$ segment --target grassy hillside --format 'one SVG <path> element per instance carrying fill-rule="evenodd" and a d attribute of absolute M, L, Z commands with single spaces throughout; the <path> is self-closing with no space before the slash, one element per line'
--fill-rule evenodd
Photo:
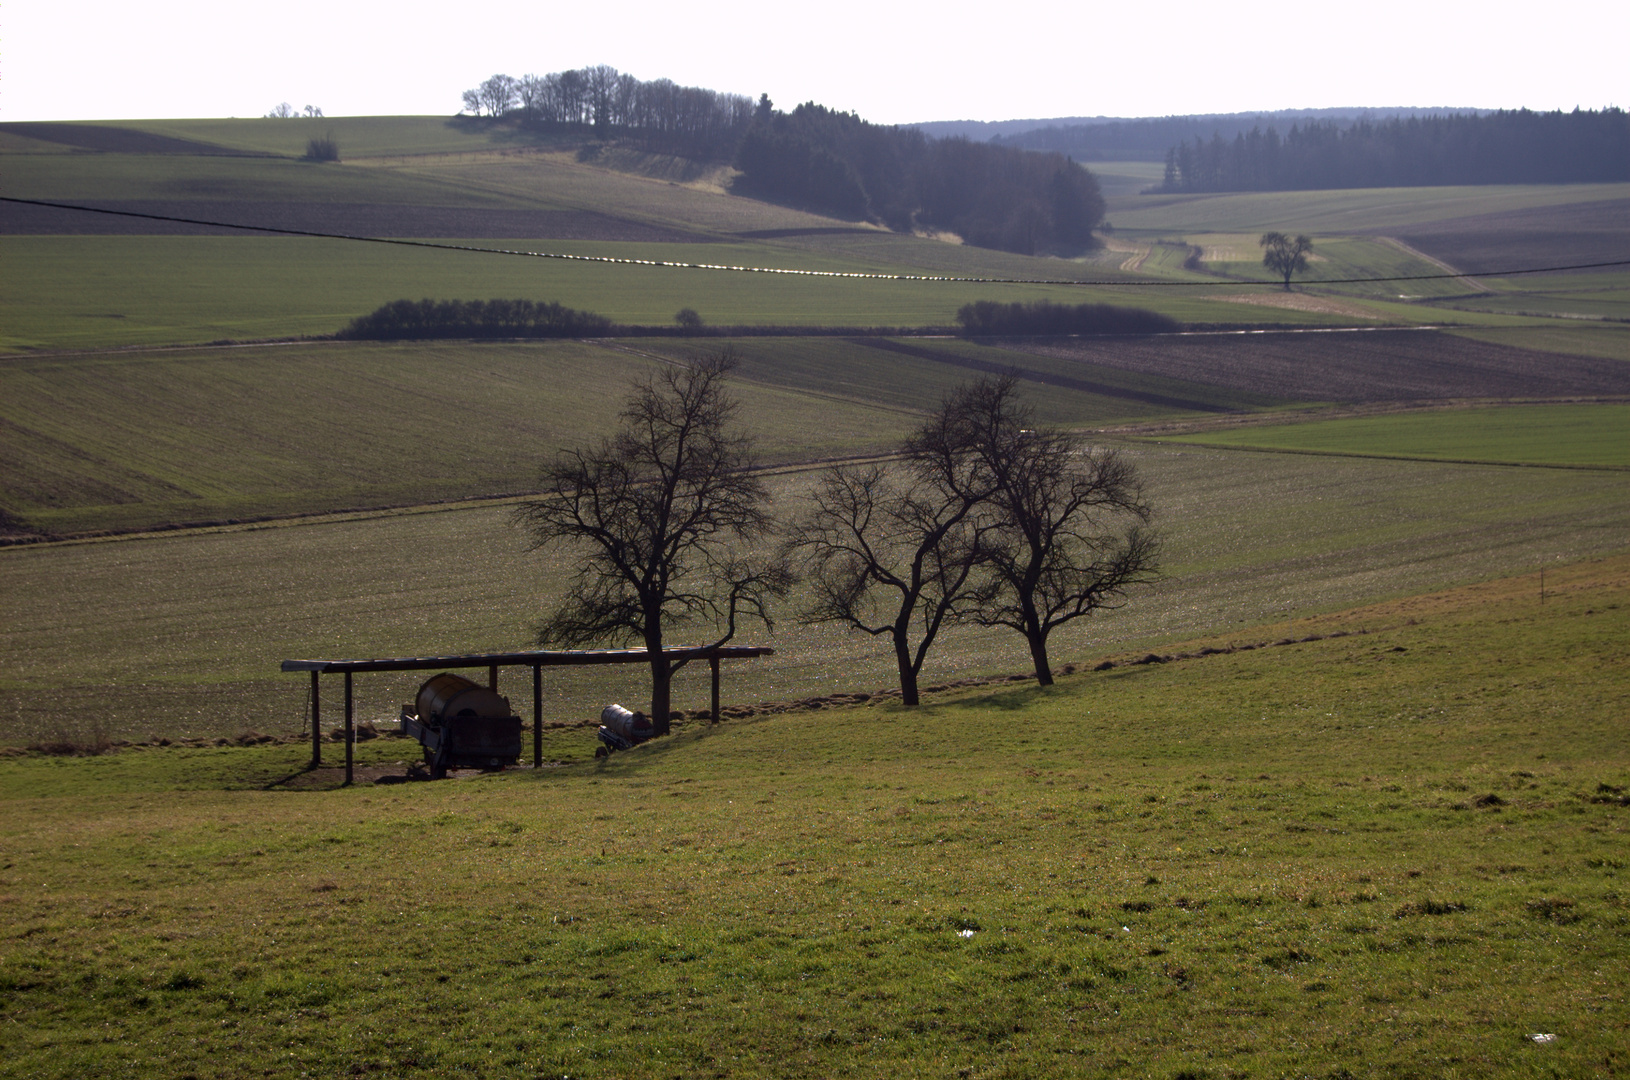
<path fill-rule="evenodd" d="M 0 717 L 0 742 L 21 742 L 58 731 L 126 736 L 237 735 L 245 726 L 281 732 L 301 723 L 305 683 L 276 671 L 279 660 L 296 656 L 419 655 L 524 646 L 535 621 L 560 591 L 571 560 L 565 551 L 530 556 L 504 505 L 437 510 L 0 550 Z M 1119 611 L 1085 620 L 1054 636 L 1055 664 L 1093 662 L 1106 653 L 1273 622 L 1622 549 L 1630 518 L 1623 474 L 1133 445 L 1126 447 L 1146 480 L 1166 547 L 1164 580 Z M 775 635 L 750 627 L 743 636 L 775 645 L 777 654 L 727 672 L 728 701 L 780 700 L 889 686 L 894 678 L 890 654 L 869 637 L 796 622 L 797 598 L 782 606 Z M 962 628 L 951 632 L 929 656 L 925 686 L 968 675 L 1024 672 L 1027 656 L 1017 635 Z M 608 701 L 643 695 L 639 677 L 598 670 L 547 679 L 547 717 L 576 723 Z M 357 688 L 363 717 L 384 722 L 418 683 L 411 677 L 369 676 Z M 795 514 L 814 475 L 805 471 L 774 479 L 777 511 Z M 682 676 L 676 705 L 687 709 L 706 705 L 706 673 Z"/>
<path fill-rule="evenodd" d="M 1630 961 L 1622 883 L 1630 763 L 1621 736 L 1630 569 L 1622 559 L 1553 573 L 1544 607 L 1530 577 L 1323 619 L 1320 641 L 1228 652 L 1263 633 L 1205 641 L 1222 654 L 1072 677 L 1054 688 L 960 694 L 912 713 L 875 705 L 697 729 L 603 763 L 436 784 L 288 791 L 303 748 L 131 750 L 92 760 L 0 759 L 6 920 L 0 957 L 11 1069 L 31 1075 L 294 1075 L 364 1069 L 400 1075 L 779 1076 L 962 1074 L 970 1076 L 1609 1075 L 1622 1068 L 1627 1008 L 1614 974 Z M 362 758 L 399 774 L 402 743 L 364 743 Z"/>

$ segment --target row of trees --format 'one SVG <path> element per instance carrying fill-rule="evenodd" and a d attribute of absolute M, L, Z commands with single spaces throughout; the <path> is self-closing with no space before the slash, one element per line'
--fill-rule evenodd
<path fill-rule="evenodd" d="M 1144 527 L 1152 514 L 1132 465 L 1113 451 L 1093 453 L 1070 433 L 1036 430 L 1013 377 L 985 378 L 957 389 L 904 441 L 891 464 L 839 465 L 824 472 L 806 506 L 788 523 L 774 520 L 749 438 L 735 425 L 736 406 L 723 385 L 736 362 L 729 349 L 689 367 L 668 367 L 637 386 L 624 407 L 621 430 L 592 447 L 562 452 L 544 471 L 544 494 L 516 511 L 535 548 L 572 547 L 579 569 L 565 597 L 538 627 L 538 644 L 568 647 L 641 643 L 651 655 L 652 716 L 660 728 L 671 714 L 671 679 L 687 657 L 666 650 L 672 628 L 697 621 L 720 628 L 714 646 L 730 640 L 743 616 L 772 625 L 771 604 L 787 596 L 796 582 L 793 565 L 805 568 L 809 600 L 798 616 L 809 623 L 832 622 L 889 642 L 896 661 L 903 702 L 915 706 L 923 663 L 943 627 L 955 621 L 1007 627 L 1025 636 L 1039 683 L 1052 684 L 1047 639 L 1056 628 L 1115 603 L 1157 574 L 1159 543 Z"/>
<path fill-rule="evenodd" d="M 512 117 L 524 126 L 592 131 L 598 138 L 620 138 L 646 149 L 698 158 L 728 160 L 753 117 L 755 105 L 752 98 L 679 85 L 667 79 L 642 81 L 605 64 L 540 76 L 528 75 L 518 78 L 498 73 L 463 95 L 464 109 L 473 115 L 493 118 Z"/>
<path fill-rule="evenodd" d="M 962 139 L 930 140 L 919 131 L 868 123 L 857 116 L 806 103 L 787 113 L 775 109 L 768 96 L 752 99 L 658 80 L 647 83 L 605 65 L 540 76 L 495 75 L 464 94 L 464 109 L 475 116 L 511 119 L 525 127 L 571 129 L 648 150 L 733 164 L 740 172 L 734 191 L 854 220 L 876 221 L 901 232 L 921 227 L 957 233 L 971 244 L 1028 254 L 1078 251 L 1093 245 L 1092 231 L 1103 219 L 1104 203 L 1094 176 L 1061 154 L 1032 152 Z"/>
<path fill-rule="evenodd" d="M 298 110 L 285 101 L 274 107 L 266 114 L 266 118 L 323 118 L 323 112 L 320 108 L 307 104 L 303 110 Z"/>
<path fill-rule="evenodd" d="M 1272 126 L 1239 134 L 1231 142 L 1216 134 L 1209 140 L 1182 141 L 1168 150 L 1161 192 L 1201 192 L 1511 183 L 1614 182 L 1630 180 L 1630 114 L 1616 107 L 1607 110 L 1539 113 L 1526 110 L 1503 110 L 1488 114 L 1396 118 L 1380 123 L 1360 121 L 1347 126 L 1316 122 L 1292 127 L 1282 138 Z"/>

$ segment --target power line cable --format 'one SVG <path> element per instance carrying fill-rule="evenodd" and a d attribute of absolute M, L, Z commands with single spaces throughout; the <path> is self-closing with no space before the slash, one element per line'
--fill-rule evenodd
<path fill-rule="evenodd" d="M 1216 287 L 1220 285 L 1282 287 L 1285 282 L 1229 279 L 1216 281 L 1103 280 L 977 277 L 829 271 L 683 262 L 493 248 L 418 240 L 376 237 L 244 224 L 0 196 L 1 202 L 246 231 L 465 252 L 627 266 L 905 282 L 1122 287 Z M 1360 284 L 1503 277 L 1577 270 L 1630 266 L 1630 259 L 1601 262 L 1492 271 L 1380 277 L 1303 280 L 1303 285 Z"/>

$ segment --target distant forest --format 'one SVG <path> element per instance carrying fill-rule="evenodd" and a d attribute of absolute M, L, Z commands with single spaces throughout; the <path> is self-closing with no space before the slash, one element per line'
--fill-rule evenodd
<path fill-rule="evenodd" d="M 1396 118 L 1430 115 L 1476 115 L 1477 109 L 1329 108 L 1221 114 L 1202 114 L 1144 118 L 1078 118 L 1028 122 L 1028 126 L 1013 130 L 1005 124 L 974 124 L 967 122 L 941 122 L 913 125 L 933 137 L 962 134 L 1015 148 L 1062 152 L 1082 161 L 1129 160 L 1162 161 L 1170 148 L 1191 138 L 1205 139 L 1218 134 L 1226 141 L 1255 128 L 1275 127 L 1282 130 L 1299 123 L 1347 124 L 1357 121 L 1383 122 Z M 983 129 L 1006 129 L 983 134 Z"/>
<path fill-rule="evenodd" d="M 732 188 L 742 194 L 905 231 L 922 228 L 955 233 L 971 244 L 1026 254 L 1074 252 L 1093 245 L 1092 230 L 1101 222 L 1105 207 L 1095 177 L 1061 153 L 1031 151 L 956 138 L 933 140 L 915 130 L 876 124 L 808 102 L 789 113 L 777 111 L 766 95 L 758 101 L 660 80 L 646 83 L 604 65 L 542 76 L 496 76 L 464 94 L 465 109 L 478 116 L 511 119 L 525 127 L 579 131 L 649 151 L 730 163 L 741 171 Z"/>
<path fill-rule="evenodd" d="M 1180 142 L 1167 151 L 1164 181 L 1156 190 L 1166 192 L 1264 191 L 1469 184 L 1605 182 L 1630 181 L 1630 114 L 1616 107 L 1607 110 L 1539 113 L 1521 109 L 1484 114 L 1396 118 L 1380 123 L 1359 120 L 1346 127 L 1324 121 L 1294 126 L 1282 138 L 1272 126 L 1224 139 L 1219 135 Z"/>

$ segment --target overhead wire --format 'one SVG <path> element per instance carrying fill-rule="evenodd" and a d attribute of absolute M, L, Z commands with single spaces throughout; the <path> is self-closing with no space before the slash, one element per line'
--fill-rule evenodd
<path fill-rule="evenodd" d="M 817 270 L 702 263 L 496 248 L 421 240 L 367 236 L 218 221 L 39 200 L 0 196 L 0 202 L 210 227 L 284 235 L 485 254 L 640 267 L 902 282 L 1112 287 L 1151 287 L 1284 286 L 1284 280 L 1231 279 L 1203 281 L 1177 281 L 1110 279 L 1014 278 Z M 1630 266 L 1630 258 L 1600 262 L 1488 271 L 1395 276 L 1304 280 L 1303 285 L 1364 284 L 1505 277 L 1555 272 Z"/>

